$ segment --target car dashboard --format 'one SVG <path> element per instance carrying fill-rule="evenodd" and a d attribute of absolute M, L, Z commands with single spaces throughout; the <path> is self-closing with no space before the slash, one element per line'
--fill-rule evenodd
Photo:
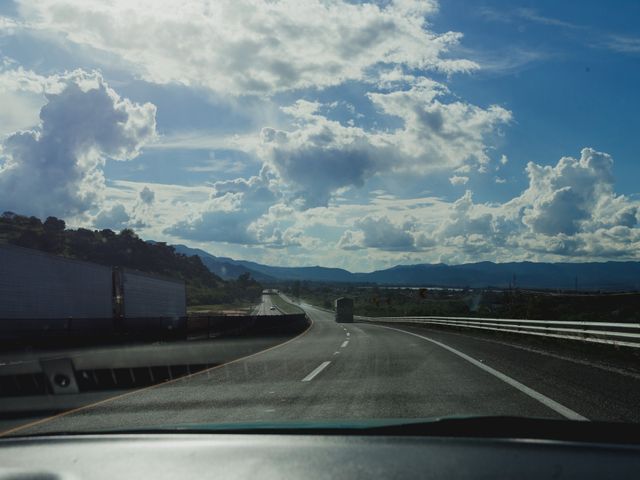
<path fill-rule="evenodd" d="M 418 436 L 327 435 L 183 433 L 162 434 L 117 434 L 49 436 L 8 438 L 0 440 L 0 480 L 18 479 L 161 479 L 196 478 L 253 479 L 299 478 L 303 479 L 376 478 L 437 478 L 460 479 L 495 478 L 628 478 L 640 471 L 640 447 L 627 445 L 571 442 L 534 439 L 422 437 Z"/>

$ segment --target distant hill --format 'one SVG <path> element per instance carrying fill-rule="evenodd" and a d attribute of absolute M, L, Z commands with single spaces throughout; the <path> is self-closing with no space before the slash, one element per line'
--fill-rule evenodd
<path fill-rule="evenodd" d="M 239 261 L 240 264 L 278 279 L 295 280 L 303 280 L 321 282 L 351 282 L 358 281 L 353 273 L 343 269 L 322 267 L 318 266 L 306 267 L 279 267 L 262 265 L 257 263 L 246 261 Z"/>
<path fill-rule="evenodd" d="M 365 274 L 356 274 L 356 279 L 383 284 L 404 285 L 425 285 L 455 287 L 470 287 L 479 288 L 491 286 L 498 287 L 507 287 L 511 285 L 526 288 L 537 288 L 595 290 L 640 290 L 640 262 L 600 262 L 578 263 L 550 263 L 516 262 L 504 263 L 481 262 L 459 265 L 429 264 L 398 266 Z"/>
<path fill-rule="evenodd" d="M 278 279 L 259 270 L 255 270 L 244 265 L 243 262 L 224 257 L 217 257 L 203 250 L 195 248 L 191 248 L 184 245 L 179 244 L 173 246 L 176 252 L 189 256 L 196 255 L 200 258 L 202 262 L 210 271 L 223 279 L 228 280 L 237 279 L 240 275 L 248 273 L 256 280 L 260 282 L 273 282 Z"/>
<path fill-rule="evenodd" d="M 434 286 L 458 288 L 468 287 L 475 288 L 492 287 L 505 288 L 513 285 L 524 288 L 557 289 L 601 290 L 611 291 L 618 290 L 640 290 L 640 262 L 543 263 L 527 262 L 514 262 L 504 263 L 482 262 L 457 265 L 433 264 L 402 265 L 367 273 L 352 273 L 343 269 L 316 266 L 312 267 L 278 267 L 224 257 L 216 257 L 202 250 L 189 248 L 178 244 L 176 251 L 187 254 L 199 255 L 205 265 L 222 278 L 232 278 L 239 273 L 249 272 L 254 278 L 262 282 L 305 280 L 319 282 L 374 283 L 382 285 L 413 286 Z"/>
<path fill-rule="evenodd" d="M 177 252 L 189 255 L 198 255 L 206 266 L 217 275 L 226 279 L 236 278 L 239 274 L 247 272 L 255 279 L 261 282 L 272 282 L 286 280 L 302 280 L 322 282 L 350 282 L 355 281 L 351 272 L 341 269 L 315 266 L 311 267 L 281 267 L 265 265 L 250 261 L 236 260 L 226 257 L 218 257 L 200 249 L 192 248 L 180 245 L 173 245 Z"/>

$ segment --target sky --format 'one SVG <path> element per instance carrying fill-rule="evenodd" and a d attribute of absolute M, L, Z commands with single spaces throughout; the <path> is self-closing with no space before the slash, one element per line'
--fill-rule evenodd
<path fill-rule="evenodd" d="M 70 227 L 133 229 L 143 238 L 201 248 L 213 254 L 283 266 L 321 265 L 365 272 L 401 264 L 531 261 L 585 261 L 640 260 L 640 115 L 640 30 L 640 2 L 484 0 L 391 0 L 372 2 L 332 0 L 139 0 L 0 0 L 0 211 L 65 219 Z"/>

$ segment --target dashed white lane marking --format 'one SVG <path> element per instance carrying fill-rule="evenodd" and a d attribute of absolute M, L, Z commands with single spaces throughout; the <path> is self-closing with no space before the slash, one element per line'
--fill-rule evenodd
<path fill-rule="evenodd" d="M 346 336 L 349 337 L 350 335 L 349 331 L 348 333 L 347 331 Z"/>
<path fill-rule="evenodd" d="M 432 343 L 441 347 L 456 355 L 501 380 L 548 407 L 566 418 L 573 420 L 580 420 L 585 421 L 589 419 L 538 392 L 512 378 L 465 354 L 443 343 L 418 334 L 391 327 L 376 325 L 378 327 L 396 331 L 417 337 Z"/>
<path fill-rule="evenodd" d="M 336 351 L 336 353 L 335 351 L 333 355 L 337 355 L 341 353 L 338 351 Z"/>
<path fill-rule="evenodd" d="M 346 340 L 342 343 L 341 348 L 345 348 L 348 344 L 349 342 L 350 341 Z"/>
<path fill-rule="evenodd" d="M 303 382 L 307 382 L 312 380 L 321 372 L 331 363 L 330 361 L 326 361 L 322 363 L 315 369 L 305 377 L 302 380 Z"/>

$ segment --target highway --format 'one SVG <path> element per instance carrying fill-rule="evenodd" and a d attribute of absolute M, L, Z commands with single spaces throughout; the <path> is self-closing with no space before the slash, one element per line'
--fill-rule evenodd
<path fill-rule="evenodd" d="M 282 312 L 273 304 L 271 295 L 262 295 L 262 300 L 260 304 L 256 306 L 256 308 L 252 311 L 252 315 L 259 315 L 263 316 L 267 315 L 280 315 L 285 312 Z"/>
<path fill-rule="evenodd" d="M 335 324 L 332 313 L 302 304 L 313 324 L 305 332 L 290 340 L 179 380 L 101 400 L 62 415 L 37 421 L 7 433 L 24 434 L 64 431 L 88 431 L 201 424 L 296 422 L 376 419 L 429 418 L 446 416 L 507 415 L 588 420 L 640 421 L 640 371 L 616 362 L 590 358 L 556 346 L 544 349 L 523 342 L 507 343 L 493 337 L 416 327 L 388 327 L 363 323 Z M 268 297 L 263 305 L 271 311 Z"/>

